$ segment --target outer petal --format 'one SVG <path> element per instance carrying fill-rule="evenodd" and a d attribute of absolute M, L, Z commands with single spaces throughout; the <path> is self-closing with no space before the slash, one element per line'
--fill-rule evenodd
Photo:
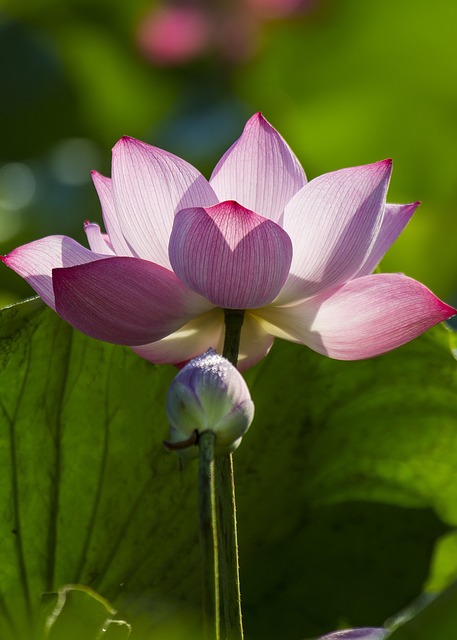
<path fill-rule="evenodd" d="M 280 223 L 285 206 L 295 193 L 297 193 L 306 182 L 306 176 L 299 162 L 285 141 L 260 113 L 256 113 L 247 123 L 241 136 L 223 156 L 214 169 L 210 182 L 220 200 L 236 200 L 247 208 Z"/>
<path fill-rule="evenodd" d="M 305 344 L 314 350 L 335 359 L 348 360 L 364 359 L 378 355 L 400 346 L 413 339 L 434 325 L 453 316 L 457 311 L 440 300 L 428 289 L 418 282 L 400 274 L 376 274 L 360 278 L 294 306 L 284 307 L 268 307 L 256 312 L 263 323 L 265 329 L 274 335 Z"/>
<path fill-rule="evenodd" d="M 415 203 L 403 205 L 393 204 L 386 204 L 382 225 L 375 242 L 365 262 L 355 277 L 360 277 L 372 273 L 384 256 L 387 251 L 404 229 L 421 202 L 415 202 Z"/>
<path fill-rule="evenodd" d="M 114 256 L 115 254 L 107 234 L 102 234 L 98 224 L 86 221 L 84 224 L 84 228 L 91 251 L 101 254 Z"/>
<path fill-rule="evenodd" d="M 133 351 L 142 357 L 157 364 L 170 364 L 181 365 L 198 355 L 205 352 L 210 347 L 219 353 L 222 353 L 224 339 L 224 318 L 223 311 L 219 308 L 215 308 L 195 318 L 174 333 L 154 343 L 133 347 Z M 238 367 L 239 371 L 244 371 L 258 362 L 267 354 L 272 345 L 274 338 L 265 331 L 257 320 L 248 314 L 246 315 L 242 330 Z"/>
<path fill-rule="evenodd" d="M 298 301 L 330 287 L 340 284 L 352 278 L 361 267 L 373 246 L 381 226 L 385 204 L 385 199 L 391 172 L 391 161 L 384 161 L 374 164 L 341 170 L 323 175 L 311 181 L 293 198 L 286 208 L 283 227 L 292 238 L 294 254 L 289 277 L 278 301 L 279 304 Z"/>
<path fill-rule="evenodd" d="M 168 245 L 175 212 L 183 208 L 197 206 L 209 206 L 217 203 L 218 199 L 206 179 L 191 165 L 174 155 L 131 138 L 124 137 L 116 145 L 113 150 L 112 180 L 114 199 L 118 218 L 124 238 L 138 256 L 169 268 Z"/>
<path fill-rule="evenodd" d="M 117 344 L 137 345 L 158 340 L 175 331 L 195 316 L 210 308 L 209 303 L 189 289 L 171 272 L 158 265 L 140 259 L 127 257 L 115 257 L 70 268 L 52 270 L 57 313 L 74 327 L 95 338 Z"/>
<path fill-rule="evenodd" d="M 106 229 L 110 239 L 111 244 L 116 255 L 121 256 L 132 256 L 136 255 L 126 241 L 122 233 L 113 198 L 112 183 L 111 179 L 93 171 L 92 178 L 101 203 L 104 223 Z"/>
<path fill-rule="evenodd" d="M 175 272 L 188 286 L 207 298 L 216 306 L 241 309 L 259 307 L 270 302 L 277 296 L 287 277 L 292 257 L 292 245 L 289 237 L 276 223 L 246 209 L 235 202 L 224 202 L 208 209 L 200 208 L 182 210 L 176 214 L 169 246 L 170 261 Z"/>
<path fill-rule="evenodd" d="M 55 309 L 55 302 L 52 281 L 52 272 L 54 268 L 70 267 L 99 260 L 107 256 L 94 253 L 81 245 L 71 238 L 64 236 L 49 236 L 17 248 L 2 259 L 5 264 L 26 280 L 47 305 Z"/>

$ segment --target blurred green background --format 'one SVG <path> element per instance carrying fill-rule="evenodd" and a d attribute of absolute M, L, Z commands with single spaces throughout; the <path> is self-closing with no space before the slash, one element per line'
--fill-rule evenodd
<path fill-rule="evenodd" d="M 457 170 L 455 161 L 457 137 L 457 63 L 455 29 L 457 22 L 457 3 L 453 0 L 386 0 L 372 3 L 361 0 L 258 0 L 183 2 L 207 15 L 209 25 L 192 50 L 171 61 L 150 48 L 147 26 L 166 5 L 143 0 L 3 0 L 0 4 L 0 73 L 2 90 L 0 104 L 0 253 L 5 253 L 20 244 L 48 234 L 69 234 L 83 241 L 82 220 L 101 221 L 100 208 L 90 180 L 90 169 L 110 173 L 110 147 L 126 133 L 184 156 L 208 176 L 222 151 L 239 135 L 248 116 L 260 109 L 291 145 L 311 179 L 322 172 L 392 157 L 395 165 L 389 197 L 390 202 L 423 201 L 415 217 L 382 264 L 386 271 L 401 271 L 419 279 L 448 301 L 457 302 L 457 263 L 454 246 L 457 235 Z M 32 291 L 13 273 L 3 268 L 0 277 L 0 302 L 5 304 L 25 297 Z M 179 33 L 178 44 L 184 42 L 186 33 Z"/>

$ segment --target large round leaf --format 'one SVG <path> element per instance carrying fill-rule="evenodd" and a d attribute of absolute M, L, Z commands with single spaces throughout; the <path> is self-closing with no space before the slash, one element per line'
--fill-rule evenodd
<path fill-rule="evenodd" d="M 256 406 L 256 419 L 235 456 L 245 622 L 248 640 L 280 637 L 285 640 L 321 634 L 339 626 L 380 626 L 384 619 L 407 604 L 423 588 L 436 539 L 457 522 L 457 490 L 453 477 L 457 461 L 456 373 L 446 331 L 439 327 L 398 351 L 365 362 L 347 363 L 332 361 L 299 346 L 278 341 L 269 356 L 246 375 Z M 10 639 L 27 633 L 37 613 L 40 594 L 73 582 L 87 584 L 114 603 L 121 617 L 162 640 L 174 620 L 188 625 L 198 624 L 200 593 L 196 499 L 196 465 L 190 464 L 181 472 L 176 459 L 162 448 L 161 441 L 167 434 L 164 397 L 175 370 L 150 364 L 124 348 L 97 342 L 75 331 L 37 300 L 3 310 L 0 327 L 0 499 L 3 506 L 0 522 L 0 638 Z"/>

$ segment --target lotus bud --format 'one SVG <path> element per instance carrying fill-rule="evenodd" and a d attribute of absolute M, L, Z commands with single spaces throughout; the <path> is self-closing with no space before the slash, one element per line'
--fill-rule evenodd
<path fill-rule="evenodd" d="M 321 637 L 317 640 L 383 640 L 389 633 L 386 629 L 376 628 L 359 628 L 357 629 L 353 629 L 338 631 Z"/>
<path fill-rule="evenodd" d="M 241 374 L 228 360 L 218 354 L 210 348 L 207 352 L 191 360 L 176 376 L 170 386 L 167 397 L 167 413 L 171 428 L 170 442 L 164 443 L 167 448 L 180 450 L 181 454 L 187 458 L 198 457 L 198 448 L 192 444 L 198 444 L 199 435 L 205 431 L 212 431 L 215 435 L 215 455 L 227 454 L 235 450 L 252 422 L 254 414 L 254 405 L 251 399 L 249 390 Z"/>

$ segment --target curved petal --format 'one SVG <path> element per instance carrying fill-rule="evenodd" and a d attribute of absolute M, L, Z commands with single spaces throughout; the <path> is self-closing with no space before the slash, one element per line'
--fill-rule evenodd
<path fill-rule="evenodd" d="M 116 144 L 113 150 L 112 181 L 114 201 L 123 236 L 138 256 L 169 268 L 168 243 L 176 211 L 184 208 L 196 206 L 210 206 L 218 202 L 216 195 L 205 178 L 191 165 L 174 155 L 134 139 L 125 137 Z"/>
<path fill-rule="evenodd" d="M 54 269 L 52 275 L 57 312 L 74 327 L 92 337 L 117 344 L 138 345 L 158 340 L 177 330 L 192 318 L 210 307 L 209 303 L 189 289 L 171 272 L 158 265 L 140 259 L 128 257 L 112 257 L 92 263 L 64 269 Z"/>
<path fill-rule="evenodd" d="M 245 207 L 281 224 L 283 211 L 287 203 L 306 183 L 306 176 L 299 162 L 285 141 L 259 112 L 249 119 L 241 136 L 222 157 L 216 166 L 209 182 L 221 201 L 234 199 Z"/>
<path fill-rule="evenodd" d="M 170 261 L 175 272 L 187 285 L 211 301 L 214 305 L 226 308 L 244 309 L 263 306 L 275 298 L 286 280 L 292 256 L 292 245 L 289 237 L 277 224 L 233 202 L 225 202 L 206 209 L 200 208 L 182 210 L 176 214 L 169 246 Z"/>
<path fill-rule="evenodd" d="M 104 224 L 110 239 L 111 244 L 116 255 L 121 256 L 136 256 L 126 241 L 122 233 L 117 214 L 114 202 L 112 188 L 112 183 L 111 179 L 104 176 L 95 171 L 92 171 L 92 179 L 101 203 Z"/>
<path fill-rule="evenodd" d="M 276 336 L 305 344 L 314 350 L 335 359 L 346 360 L 355 360 L 373 357 L 405 344 L 436 324 L 451 317 L 457 311 L 440 300 L 422 284 L 401 274 L 376 274 L 360 278 L 294 306 L 284 307 L 268 307 L 256 312 L 265 329 Z"/>
<path fill-rule="evenodd" d="M 385 205 L 385 199 L 391 172 L 391 160 L 369 165 L 341 170 L 323 175 L 311 181 L 296 195 L 286 207 L 283 227 L 293 241 L 294 254 L 289 277 L 277 302 L 283 304 L 300 300 L 348 280 L 358 271 L 371 250 L 380 229 Z"/>
<path fill-rule="evenodd" d="M 102 234 L 98 224 L 86 221 L 84 224 L 84 228 L 91 251 L 105 255 L 115 255 L 111 244 L 107 234 Z"/>
<path fill-rule="evenodd" d="M 421 202 L 416 202 L 404 205 L 392 204 L 386 204 L 384 215 L 381 227 L 375 242 L 364 263 L 358 272 L 355 277 L 361 277 L 372 273 L 384 256 L 387 251 L 404 229 Z"/>
<path fill-rule="evenodd" d="M 54 268 L 70 267 L 99 260 L 107 256 L 94 253 L 81 245 L 71 238 L 64 236 L 50 236 L 19 247 L 6 256 L 2 258 L 3 262 L 26 280 L 47 305 L 55 310 L 55 303 L 52 279 L 52 272 Z"/>
<path fill-rule="evenodd" d="M 161 340 L 149 344 L 132 347 L 133 351 L 145 359 L 157 364 L 172 364 L 181 366 L 191 359 L 211 348 L 222 354 L 224 338 L 224 315 L 222 309 L 214 308 L 190 321 L 180 329 Z M 241 335 L 238 369 L 244 371 L 251 367 L 266 356 L 272 345 L 274 338 L 265 331 L 259 322 L 249 314 L 246 315 Z"/>

